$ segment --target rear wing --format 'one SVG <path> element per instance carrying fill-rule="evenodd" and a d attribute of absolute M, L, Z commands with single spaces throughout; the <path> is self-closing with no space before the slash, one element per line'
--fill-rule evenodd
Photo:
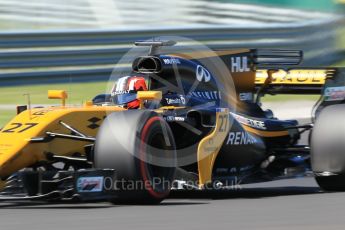
<path fill-rule="evenodd" d="M 272 74 L 272 79 L 268 85 L 265 89 L 265 93 L 272 94 L 319 94 L 321 93 L 327 79 L 333 78 L 337 73 L 337 68 L 297 68 L 295 69 L 287 69 L 289 70 L 280 69 L 276 70 L 276 72 Z M 267 69 L 260 69 L 256 71 L 255 84 L 257 90 L 264 85 L 268 76 Z"/>
<path fill-rule="evenodd" d="M 280 72 L 274 75 L 279 80 L 272 82 L 278 84 L 273 84 L 266 88 L 273 93 L 285 93 L 283 92 L 294 93 L 303 92 L 314 93 L 319 92 L 324 82 L 324 74 L 317 73 L 321 76 L 314 79 L 311 82 L 318 79 L 320 80 L 315 84 L 308 84 L 306 89 L 299 81 L 297 88 L 291 86 L 294 85 L 290 83 L 288 87 L 279 87 L 287 84 L 288 83 L 287 79 L 291 78 L 291 74 L 287 74 L 283 70 L 300 64 L 303 60 L 303 51 L 297 50 L 267 49 L 244 49 L 232 50 L 216 49 L 211 52 L 198 52 L 184 56 L 184 55 L 181 56 L 205 62 L 212 62 L 212 58 L 220 58 L 226 65 L 231 75 L 232 82 L 235 86 L 237 95 L 239 101 L 254 101 L 254 94 L 258 92 L 260 86 L 264 84 L 267 77 L 267 69 L 280 69 Z M 300 74 L 314 75 L 309 71 Z M 217 73 L 217 69 L 215 70 L 209 69 L 213 72 Z M 291 82 L 295 82 L 301 78 L 297 76 L 297 80 Z M 293 76 L 297 75 L 293 70 Z M 286 81 L 282 80 L 287 76 Z M 298 89 L 298 92 L 294 90 Z"/>
<path fill-rule="evenodd" d="M 250 51 L 252 55 L 252 60 L 254 65 L 259 66 L 270 66 L 274 67 L 279 66 L 283 66 L 298 65 L 302 62 L 303 58 L 303 51 L 297 50 L 279 50 L 259 49 L 255 49 Z"/>
<path fill-rule="evenodd" d="M 259 68 L 285 68 L 288 66 L 293 66 L 298 65 L 302 62 L 303 58 L 303 52 L 299 50 L 263 49 L 243 49 L 241 50 L 234 50 L 230 51 L 220 50 L 215 51 L 218 57 L 220 57 L 228 67 L 231 74 L 232 79 L 235 85 L 237 91 L 239 95 L 243 93 L 256 92 L 256 78 L 257 72 Z"/>
<path fill-rule="evenodd" d="M 232 82 L 235 86 L 239 101 L 254 101 L 254 94 L 260 90 L 262 93 L 281 94 L 320 94 L 326 79 L 333 76 L 337 70 L 333 68 L 298 68 L 298 66 L 303 60 L 303 51 L 297 50 L 269 49 L 244 49 L 232 50 L 216 49 L 211 52 L 207 51 L 194 52 L 187 55 L 183 55 L 179 54 L 178 56 L 191 59 L 195 59 L 203 63 L 212 62 L 213 58 L 222 59 L 229 71 L 231 75 Z M 278 71 L 273 74 L 273 79 L 268 85 L 266 80 L 268 76 L 267 71 L 273 69 Z M 214 73 L 219 73 L 216 69 L 208 69 Z"/>

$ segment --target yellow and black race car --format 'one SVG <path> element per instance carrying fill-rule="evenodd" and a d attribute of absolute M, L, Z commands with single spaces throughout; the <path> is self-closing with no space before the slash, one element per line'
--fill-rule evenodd
<path fill-rule="evenodd" d="M 33 108 L 29 105 L 17 107 L 17 115 L 0 131 L 0 173 L 2 190 L 0 200 L 6 201 L 29 200 L 78 200 L 82 201 L 97 200 L 109 200 L 115 203 L 158 203 L 168 196 L 171 189 L 231 189 L 238 184 L 279 179 L 298 175 L 312 169 L 321 187 L 327 190 L 345 190 L 344 174 L 345 168 L 344 143 L 341 139 L 345 130 L 341 121 L 345 108 L 342 104 L 345 98 L 344 78 L 341 69 L 329 68 L 286 68 L 292 65 L 298 65 L 302 60 L 302 52 L 291 50 L 265 50 L 247 49 L 231 51 L 223 50 L 162 54 L 159 47 L 175 45 L 173 41 L 144 41 L 135 44 L 150 48 L 149 54 L 133 58 L 131 71 L 127 75 L 118 76 L 110 93 L 99 96 L 81 106 L 65 106 L 66 92 L 62 90 L 50 90 L 47 97 L 62 100 L 61 106 Z M 315 115 L 316 123 L 299 125 L 296 120 L 278 120 L 271 111 L 261 109 L 260 99 L 265 93 L 322 94 Z M 307 130 L 312 130 L 309 145 L 298 145 L 301 134 Z"/>

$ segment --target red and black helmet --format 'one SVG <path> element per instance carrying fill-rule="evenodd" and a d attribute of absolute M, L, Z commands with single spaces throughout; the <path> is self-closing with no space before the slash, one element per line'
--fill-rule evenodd
<path fill-rule="evenodd" d="M 140 91 L 146 91 L 148 90 L 146 84 L 145 78 L 141 76 L 125 76 L 127 77 L 123 77 L 119 78 L 117 84 L 113 87 L 112 92 L 113 102 L 118 105 L 120 105 L 126 108 L 131 109 L 135 109 L 139 108 L 140 103 L 138 99 L 137 98 L 137 92 Z"/>

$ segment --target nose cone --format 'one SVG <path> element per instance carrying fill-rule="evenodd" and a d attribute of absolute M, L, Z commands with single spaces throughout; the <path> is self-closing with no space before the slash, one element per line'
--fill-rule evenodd
<path fill-rule="evenodd" d="M 0 178 L 4 178 L 17 171 L 33 163 L 33 160 L 29 156 L 25 156 L 25 148 L 29 142 L 25 138 L 21 136 L 16 136 L 4 133 L 0 133 Z"/>
<path fill-rule="evenodd" d="M 29 166 L 35 162 L 35 157 L 30 155 L 27 150 L 27 148 L 31 138 L 36 137 L 41 129 L 41 127 L 38 122 L 31 120 L 29 116 L 28 111 L 25 111 L 13 118 L 0 132 L 0 180 L 23 168 Z"/>

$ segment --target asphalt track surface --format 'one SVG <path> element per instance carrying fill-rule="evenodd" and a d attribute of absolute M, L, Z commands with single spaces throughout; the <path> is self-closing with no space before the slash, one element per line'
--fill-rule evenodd
<path fill-rule="evenodd" d="M 283 180 L 241 186 L 238 190 L 215 192 L 173 192 L 169 199 L 156 206 L 133 206 L 113 205 L 105 202 L 101 203 L 66 204 L 28 203 L 0 203 L 0 230 L 33 229 L 37 230 L 72 229 L 92 230 L 105 229 L 147 229 L 151 230 L 160 229 L 263 229 L 267 230 L 294 229 L 328 229 L 345 229 L 345 193 L 325 193 L 320 190 L 312 177 Z"/>
<path fill-rule="evenodd" d="M 76 204 L 42 204 L 22 203 L 21 205 L 4 203 L 0 205 L 0 229 L 8 230 L 29 229 L 41 230 L 52 229 L 88 229 L 92 230 L 105 229 L 189 229 L 311 229 L 344 229 L 345 221 L 343 214 L 345 210 L 345 193 L 321 193 L 312 177 L 298 179 L 284 180 L 267 183 L 255 184 L 237 191 L 219 192 L 215 193 L 207 192 L 183 192 L 173 193 L 171 197 L 158 206 L 121 206 L 104 203 Z"/>

